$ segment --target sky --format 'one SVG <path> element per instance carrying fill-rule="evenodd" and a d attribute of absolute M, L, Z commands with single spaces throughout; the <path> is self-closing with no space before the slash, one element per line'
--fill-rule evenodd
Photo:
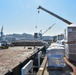
<path fill-rule="evenodd" d="M 0 30 L 3 24 L 4 30 L 4 34 L 11 34 L 15 33 L 20 34 L 24 33 L 33 34 L 36 32 L 40 33 L 39 32 L 41 29 L 43 33 L 48 27 L 49 27 L 55 23 L 55 24 L 49 31 L 44 34 L 45 35 L 51 36 L 53 35 L 57 35 L 63 33 L 64 33 L 64 29 L 66 29 L 68 25 L 69 24 L 67 24 L 51 15 L 42 10 L 39 10 L 40 12 L 38 15 L 38 9 L 37 9 L 39 5 L 47 9 L 48 10 L 53 12 L 70 21 L 75 24 L 76 24 L 76 0 L 0 0 Z"/>

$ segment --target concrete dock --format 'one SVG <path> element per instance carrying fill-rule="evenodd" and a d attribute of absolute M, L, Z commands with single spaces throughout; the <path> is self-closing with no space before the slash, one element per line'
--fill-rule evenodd
<path fill-rule="evenodd" d="M 20 47 L 11 47 L 8 49 L 4 49 L 0 50 L 0 75 L 5 75 L 7 72 L 12 70 L 21 63 L 28 59 L 29 58 L 37 52 L 38 50 L 43 48 L 43 46 L 38 46 L 34 48 L 35 47 L 29 46 L 25 46 L 27 47 L 22 46 Z"/>

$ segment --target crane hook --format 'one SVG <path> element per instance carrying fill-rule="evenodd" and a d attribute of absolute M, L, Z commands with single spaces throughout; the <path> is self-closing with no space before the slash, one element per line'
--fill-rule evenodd
<path fill-rule="evenodd" d="M 39 15 L 40 11 L 38 11 L 38 13 Z"/>

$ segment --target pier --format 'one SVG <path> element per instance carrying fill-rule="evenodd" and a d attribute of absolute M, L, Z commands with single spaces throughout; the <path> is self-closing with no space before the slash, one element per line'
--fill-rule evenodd
<path fill-rule="evenodd" d="M 38 70 L 38 52 L 42 51 L 43 54 L 45 50 L 45 47 L 43 46 L 36 46 L 35 48 L 32 46 L 25 46 L 27 47 L 21 46 L 22 47 L 19 46 L 17 47 L 11 47 L 8 49 L 4 49 L 0 50 L 0 75 L 21 75 L 21 68 L 31 60 L 33 60 L 33 66 L 37 67 L 32 69 Z"/>

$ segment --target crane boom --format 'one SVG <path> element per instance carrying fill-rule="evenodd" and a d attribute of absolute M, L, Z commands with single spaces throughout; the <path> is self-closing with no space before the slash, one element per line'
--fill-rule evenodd
<path fill-rule="evenodd" d="M 42 36 L 44 34 L 55 25 L 55 23 L 47 29 L 43 34 L 42 32 Z"/>
<path fill-rule="evenodd" d="M 39 5 L 38 9 L 41 9 L 50 14 L 57 18 L 70 25 L 71 24 L 73 23 L 63 18 L 52 12 L 40 6 Z"/>

